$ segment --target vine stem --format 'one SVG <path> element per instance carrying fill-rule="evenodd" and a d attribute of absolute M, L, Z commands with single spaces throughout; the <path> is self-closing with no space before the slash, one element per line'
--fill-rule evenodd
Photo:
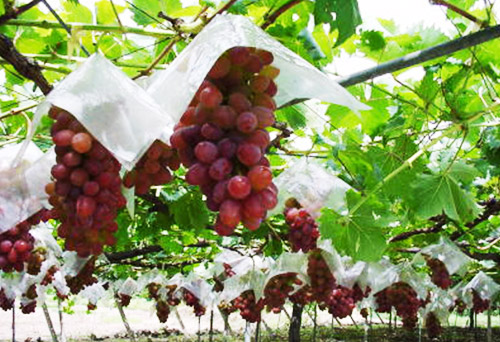
<path fill-rule="evenodd" d="M 180 36 L 176 36 L 167 44 L 163 50 L 148 67 L 140 72 L 135 76 L 131 79 L 135 80 L 142 76 L 144 76 L 149 75 L 154 68 L 159 64 L 172 49 L 176 43 L 180 40 Z"/>
<path fill-rule="evenodd" d="M 385 184 L 396 176 L 403 171 L 411 167 L 413 163 L 433 146 L 440 141 L 445 137 L 459 131 L 463 130 L 464 126 L 463 127 L 464 123 L 456 123 L 444 131 L 442 135 L 432 140 L 426 145 L 419 150 L 406 160 L 396 169 L 389 174 L 381 181 L 364 197 L 357 202 L 352 208 L 349 212 L 349 216 L 350 215 L 354 214 L 369 198 L 380 190 Z M 465 121 L 465 123 L 471 122 L 481 117 L 485 112 L 480 112 Z"/>
<path fill-rule="evenodd" d="M 164 38 L 170 36 L 174 37 L 177 33 L 171 30 L 145 29 L 115 25 L 85 24 L 81 24 L 67 23 L 66 26 L 72 30 L 80 30 L 101 32 L 120 33 L 128 33 L 159 38 Z M 45 21 L 40 21 L 20 19 L 13 19 L 6 22 L 5 25 L 36 27 L 46 29 L 65 29 L 59 22 Z M 185 27 L 186 31 L 190 28 Z"/>

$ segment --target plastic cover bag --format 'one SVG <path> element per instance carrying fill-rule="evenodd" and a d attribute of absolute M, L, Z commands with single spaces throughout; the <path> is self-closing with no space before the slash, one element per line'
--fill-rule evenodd
<path fill-rule="evenodd" d="M 123 295 L 131 296 L 137 291 L 138 287 L 138 286 L 137 282 L 133 279 L 129 277 L 119 286 L 117 293 Z"/>
<path fill-rule="evenodd" d="M 111 152 L 126 169 L 130 170 L 156 139 L 160 139 L 162 134 L 169 137 L 172 131 L 174 123 L 145 91 L 117 67 L 100 54 L 94 54 L 69 75 L 50 92 L 45 101 L 37 108 L 34 123 L 38 123 L 43 115 L 49 111 L 51 105 L 64 109 L 70 113 L 107 149 Z"/>
<path fill-rule="evenodd" d="M 369 107 L 356 100 L 349 92 L 298 55 L 288 49 L 253 23 L 247 17 L 227 14 L 222 14 L 214 18 L 195 38 L 169 66 L 165 71 L 160 72 L 146 90 L 174 120 L 178 121 L 198 89 L 205 77 L 220 55 L 229 49 L 238 46 L 254 47 L 266 50 L 274 54 L 273 65 L 282 70 L 276 80 L 278 91 L 275 100 L 278 106 L 285 104 L 295 99 L 303 99 L 314 98 L 348 107 L 355 111 L 370 109 Z M 175 86 L 175 93 L 171 90 Z"/>
<path fill-rule="evenodd" d="M 340 213 L 345 210 L 347 210 L 345 198 L 345 194 L 351 187 L 346 183 L 337 177 L 320 165 L 306 158 L 292 160 L 288 166 L 273 182 L 278 188 L 278 205 L 271 211 L 270 216 L 283 212 L 286 200 L 293 197 L 299 202 L 301 206 L 307 210 L 312 217 L 316 218 L 320 216 L 320 212 L 323 207 L 328 207 Z"/>
<path fill-rule="evenodd" d="M 202 306 L 208 310 L 210 310 L 217 306 L 216 296 L 213 290 L 213 286 L 209 284 L 206 280 L 198 278 L 197 279 L 195 274 L 192 273 L 187 276 L 187 281 L 182 284 L 181 287 L 191 292 L 199 301 Z"/>
<path fill-rule="evenodd" d="M 35 248 L 39 247 L 43 247 L 50 251 L 50 254 L 56 256 L 61 256 L 62 250 L 52 234 L 53 229 L 49 225 L 44 223 L 40 223 L 35 227 L 30 230 L 30 234 L 32 235 L 35 240 Z"/>
<path fill-rule="evenodd" d="M 426 317 L 428 313 L 433 312 L 441 323 L 447 322 L 449 316 L 451 312 L 451 309 L 454 305 L 454 300 L 449 292 L 436 287 L 431 293 L 430 301 L 422 310 L 422 317 Z"/>
<path fill-rule="evenodd" d="M 103 286 L 102 283 L 97 283 L 85 287 L 80 293 L 80 295 L 84 298 L 88 299 L 89 303 L 93 305 L 96 305 L 98 301 L 106 295 L 106 291 Z"/>
<path fill-rule="evenodd" d="M 50 159 L 33 142 L 25 142 L 18 144 L 8 145 L 0 149 L 0 233 L 10 229 L 17 224 L 25 220 L 41 209 L 43 205 L 42 201 L 48 197 L 45 193 L 45 186 L 50 180 L 50 169 L 52 165 L 49 165 Z"/>
<path fill-rule="evenodd" d="M 480 271 L 470 282 L 461 289 L 461 296 L 464 301 L 468 307 L 472 307 L 473 296 L 471 290 L 475 290 L 482 300 L 487 300 L 493 302 L 496 296 L 500 291 L 500 285 L 496 283 L 493 279 L 486 275 L 484 272 Z"/>
<path fill-rule="evenodd" d="M 357 282 L 364 292 L 369 286 L 371 289 L 371 294 L 374 294 L 386 288 L 392 284 L 397 282 L 399 278 L 398 270 L 397 270 L 396 266 L 391 263 L 387 259 L 383 259 L 378 262 L 371 262 L 367 263 L 362 273 L 358 278 Z"/>
<path fill-rule="evenodd" d="M 424 300 L 427 298 L 430 289 L 435 289 L 436 287 L 432 282 L 430 278 L 427 274 L 423 273 L 417 273 L 410 263 L 406 262 L 401 263 L 396 266 L 399 272 L 399 281 L 405 282 L 413 288 L 417 294 L 417 298 Z"/>
<path fill-rule="evenodd" d="M 456 273 L 463 275 L 467 270 L 467 266 L 472 260 L 466 255 L 452 242 L 442 236 L 438 244 L 431 245 L 424 248 L 415 256 L 414 261 L 415 263 L 425 262 L 424 256 L 439 260 L 444 263 L 449 274 L 451 275 Z"/>
<path fill-rule="evenodd" d="M 317 245 L 320 250 L 321 248 L 321 253 L 327 264 L 330 270 L 334 276 L 337 283 L 342 284 L 344 283 L 345 274 L 345 270 L 344 265 L 340 256 L 333 246 L 331 240 L 325 239 L 319 239 Z"/>
<path fill-rule="evenodd" d="M 351 257 L 346 256 L 341 259 L 343 264 L 345 268 L 344 277 L 338 283 L 343 286 L 350 288 L 353 288 L 356 283 L 363 272 L 366 266 L 366 262 L 360 261 L 354 263 Z"/>

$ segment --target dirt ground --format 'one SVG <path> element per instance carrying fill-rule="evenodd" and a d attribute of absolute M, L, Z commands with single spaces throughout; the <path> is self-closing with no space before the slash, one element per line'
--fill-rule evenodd
<path fill-rule="evenodd" d="M 165 342 L 164 331 L 174 332 L 182 337 L 169 336 L 168 341 L 197 341 L 197 334 L 200 330 L 205 333 L 202 340 L 208 341 L 207 332 L 210 326 L 210 311 L 199 320 L 194 316 L 192 308 L 181 305 L 177 308 L 178 316 L 172 311 L 166 323 L 161 325 L 155 314 L 153 303 L 144 299 L 134 298 L 129 307 L 125 308 L 127 318 L 133 331 L 144 337 L 144 341 L 155 341 L 154 336 Z M 63 314 L 63 326 L 64 336 L 69 340 L 91 340 L 122 341 L 113 339 L 126 336 L 126 331 L 118 310 L 111 300 L 99 302 L 97 310 L 88 313 L 85 302 L 78 303 L 72 307 L 73 314 Z M 317 331 L 318 341 L 395 341 L 419 341 L 417 332 L 409 334 L 399 329 L 386 330 L 374 328 L 369 335 L 365 335 L 364 321 L 359 314 L 354 313 L 353 318 L 357 323 L 357 327 L 353 327 L 353 320 L 349 318 L 332 322 L 331 316 L 326 312 L 318 311 L 317 323 L 319 327 Z M 34 314 L 24 315 L 16 309 L 16 341 L 35 341 L 39 339 L 50 342 L 51 336 L 42 308 L 38 307 Z M 285 341 L 289 320 L 284 312 L 278 314 L 264 313 L 261 329 L 262 341 Z M 237 335 L 229 339 L 222 335 L 217 335 L 213 341 L 243 341 L 243 334 L 246 324 L 236 312 L 230 316 L 230 326 Z M 12 311 L 6 312 L 0 310 L 0 341 L 12 341 Z M 477 331 L 473 335 L 465 329 L 461 332 L 450 334 L 449 338 L 441 341 L 471 341 L 486 342 L 485 335 Z M 48 308 L 56 333 L 60 332 L 57 304 L 48 302 Z M 213 322 L 215 331 L 224 331 L 222 316 L 215 309 Z M 468 326 L 466 317 L 451 317 L 449 321 L 451 325 L 462 327 Z M 303 326 L 313 326 L 312 312 L 303 312 Z M 312 329 L 303 329 L 306 341 L 312 341 Z M 494 330 L 494 341 L 500 342 L 500 330 Z M 493 319 L 493 326 L 500 326 L 500 317 L 496 315 Z M 487 317 L 480 315 L 479 324 L 484 326 Z M 380 324 L 380 318 L 373 315 L 373 322 Z M 387 316 L 380 317 L 387 323 Z M 286 310 L 291 314 L 291 307 Z M 253 324 L 250 329 L 256 329 Z M 150 332 L 160 332 L 159 336 L 155 333 Z"/>

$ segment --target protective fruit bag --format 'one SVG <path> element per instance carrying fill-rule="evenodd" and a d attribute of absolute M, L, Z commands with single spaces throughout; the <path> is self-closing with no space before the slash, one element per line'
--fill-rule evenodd
<path fill-rule="evenodd" d="M 296 199 L 299 203 L 312 217 L 316 218 L 321 214 L 320 209 L 326 207 L 331 208 L 340 213 L 346 209 L 345 193 L 352 187 L 337 177 L 323 166 L 306 158 L 300 158 L 289 162 L 288 167 L 273 181 L 278 189 L 278 205 L 272 210 L 271 214 L 275 214 L 283 212 L 286 201 L 291 198 Z"/>
<path fill-rule="evenodd" d="M 112 154 L 125 169 L 131 170 L 136 163 L 152 144 L 164 134 L 169 135 L 173 126 L 172 121 L 146 92 L 117 67 L 100 54 L 94 54 L 56 86 L 49 94 L 46 99 L 37 109 L 34 121 L 35 128 L 40 121 L 41 117 L 55 107 L 69 113 L 107 150 Z"/>
<path fill-rule="evenodd" d="M 53 151 L 49 150 L 45 155 L 33 142 L 22 142 L 24 143 L 6 145 L 0 149 L 0 234 L 10 229 L 29 218 L 40 210 L 44 205 L 44 201 L 47 197 L 44 193 L 45 184 L 50 180 L 50 168 L 55 159 Z"/>
<path fill-rule="evenodd" d="M 275 100 L 278 107 L 297 99 L 305 99 L 314 98 L 324 101 L 346 106 L 355 111 L 364 110 L 370 108 L 359 102 L 342 87 L 302 58 L 288 49 L 257 26 L 248 19 L 242 16 L 223 14 L 213 19 L 180 54 L 167 69 L 155 76 L 155 80 L 148 86 L 147 91 L 162 107 L 173 118 L 178 121 L 186 109 L 205 77 L 219 57 L 226 51 L 235 47 L 252 47 L 268 51 L 274 56 L 273 66 L 279 69 L 280 73 L 275 80 L 278 89 Z M 171 91 L 174 84 L 176 91 Z"/>

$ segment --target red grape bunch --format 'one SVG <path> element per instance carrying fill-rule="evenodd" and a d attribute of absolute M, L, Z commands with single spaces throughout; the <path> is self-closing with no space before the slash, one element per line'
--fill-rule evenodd
<path fill-rule="evenodd" d="M 426 262 L 431 271 L 431 279 L 434 284 L 443 289 L 448 289 L 452 285 L 452 281 L 449 273 L 445 265 L 441 260 L 427 257 Z"/>
<path fill-rule="evenodd" d="M 364 292 L 358 283 L 356 283 L 353 287 L 353 291 L 352 295 L 355 303 L 359 302 L 364 299 L 362 298 L 367 298 L 369 295 L 371 291 L 371 289 L 368 285 L 365 290 Z"/>
<path fill-rule="evenodd" d="M 289 297 L 291 302 L 295 304 L 300 304 L 298 305 L 304 306 L 314 301 L 314 296 L 311 288 L 310 285 L 305 285 L 292 295 Z"/>
<path fill-rule="evenodd" d="M 86 257 L 92 254 L 97 255 L 101 254 L 105 245 L 113 245 L 117 242 L 114 233 L 119 229 L 115 220 L 118 209 L 125 206 L 126 200 L 121 193 L 120 164 L 99 142 L 95 140 L 77 120 L 67 112 L 52 106 L 49 116 L 56 120 L 51 127 L 52 140 L 55 144 L 56 160 L 56 165 L 52 167 L 51 173 L 55 181 L 46 185 L 46 191 L 49 195 L 49 201 L 54 207 L 61 222 L 58 228 L 58 235 L 62 238 L 66 239 L 65 246 L 67 250 L 74 251 L 81 257 Z"/>
<path fill-rule="evenodd" d="M 71 293 L 76 295 L 87 286 L 97 283 L 98 279 L 93 275 L 95 267 L 96 258 L 92 256 L 86 263 L 80 271 L 74 276 L 66 276 L 66 283 L 69 288 Z"/>
<path fill-rule="evenodd" d="M 247 290 L 238 297 L 233 300 L 233 304 L 236 309 L 240 310 L 240 314 L 242 318 L 248 322 L 253 323 L 261 321 L 261 312 L 263 309 L 265 304 L 262 298 L 256 301 L 255 295 L 253 290 Z"/>
<path fill-rule="evenodd" d="M 424 302 L 417 297 L 417 294 L 411 286 L 404 282 L 397 282 L 375 294 L 376 302 L 379 307 L 375 310 L 378 312 L 383 312 L 388 313 L 393 306 L 396 310 L 397 315 L 401 317 L 403 322 L 403 328 L 412 329 L 415 327 L 418 320 L 418 309 L 423 306 Z"/>
<path fill-rule="evenodd" d="M 0 307 L 2 310 L 7 311 L 13 308 L 15 300 L 15 298 L 9 298 L 6 294 L 4 290 L 5 289 L 0 288 Z"/>
<path fill-rule="evenodd" d="M 307 272 L 309 277 L 310 277 L 311 287 L 314 299 L 319 302 L 323 302 L 336 286 L 336 280 L 329 268 L 319 249 L 314 249 L 309 255 Z"/>
<path fill-rule="evenodd" d="M 481 313 L 489 309 L 490 305 L 490 300 L 486 299 L 482 299 L 478 292 L 476 290 L 472 289 L 473 301 L 473 305 L 472 310 L 477 314 Z"/>
<path fill-rule="evenodd" d="M 353 290 L 343 286 L 339 285 L 330 292 L 325 298 L 323 303 L 320 303 L 320 307 L 324 306 L 328 309 L 329 313 L 334 317 L 339 318 L 344 318 L 352 314 L 353 310 L 355 307 L 355 303 L 353 295 Z"/>
<path fill-rule="evenodd" d="M 274 313 L 280 313 L 282 308 L 290 294 L 294 289 L 293 285 L 301 285 L 302 283 L 298 278 L 296 273 L 285 273 L 272 277 L 266 285 L 264 291 L 264 302 L 268 311 L 272 311 Z"/>
<path fill-rule="evenodd" d="M 29 261 L 32 256 L 31 253 L 34 247 L 34 239 L 29 232 L 32 226 L 39 224 L 42 220 L 46 221 L 51 218 L 51 211 L 44 209 L 42 209 L 23 222 L 21 222 L 9 230 L 0 234 L 0 270 L 7 273 L 14 271 L 20 272 L 24 270 L 25 263 Z"/>
<path fill-rule="evenodd" d="M 135 193 L 138 195 L 142 195 L 147 193 L 151 186 L 167 184 L 172 180 L 172 176 L 168 168 L 175 170 L 179 169 L 180 164 L 179 160 L 174 150 L 164 143 L 158 140 L 157 139 L 135 166 L 134 169 L 126 174 L 123 181 L 124 186 L 128 188 L 135 186 Z"/>
<path fill-rule="evenodd" d="M 215 225 L 216 232 L 220 235 L 231 235 L 240 221 L 248 229 L 257 230 L 268 211 L 277 205 L 277 189 L 272 182 L 272 175 L 269 162 L 264 156 L 270 142 L 269 134 L 265 129 L 273 125 L 275 121 L 274 111 L 276 107 L 273 98 L 277 91 L 276 85 L 273 80 L 279 73 L 278 69 L 270 65 L 273 61 L 273 55 L 267 51 L 244 47 L 236 47 L 229 50 L 220 57 L 212 68 L 176 127 L 171 139 L 172 146 L 177 149 L 182 164 L 189 168 L 185 178 L 189 184 L 199 186 L 207 199 L 207 206 L 210 210 L 219 212 Z"/>
<path fill-rule="evenodd" d="M 186 304 L 187 305 L 193 307 L 194 312 L 195 316 L 199 317 L 205 314 L 206 310 L 206 308 L 202 306 L 198 298 L 191 292 L 189 290 L 183 289 L 184 290 L 183 295 L 184 300 Z"/>
<path fill-rule="evenodd" d="M 293 253 L 302 250 L 304 253 L 316 248 L 316 243 L 319 235 L 318 225 L 305 209 L 292 207 L 293 208 L 286 208 L 284 212 L 286 222 L 290 227 L 290 231 L 288 235 L 288 238 L 291 244 Z"/>
<path fill-rule="evenodd" d="M 37 296 L 38 296 L 36 292 L 36 284 L 31 284 L 33 285 L 29 286 L 27 290 L 22 294 L 20 307 L 23 314 L 29 314 L 35 312 L 37 302 L 36 301 Z"/>
<path fill-rule="evenodd" d="M 428 337 L 432 339 L 436 338 L 440 336 L 443 330 L 440 322 L 436 315 L 432 312 L 430 312 L 426 315 L 425 322 L 425 326 L 427 333 Z"/>
<path fill-rule="evenodd" d="M 116 296 L 117 300 L 119 301 L 121 306 L 123 307 L 127 307 L 130 303 L 131 299 L 131 296 L 126 294 L 121 293 L 117 293 Z"/>

